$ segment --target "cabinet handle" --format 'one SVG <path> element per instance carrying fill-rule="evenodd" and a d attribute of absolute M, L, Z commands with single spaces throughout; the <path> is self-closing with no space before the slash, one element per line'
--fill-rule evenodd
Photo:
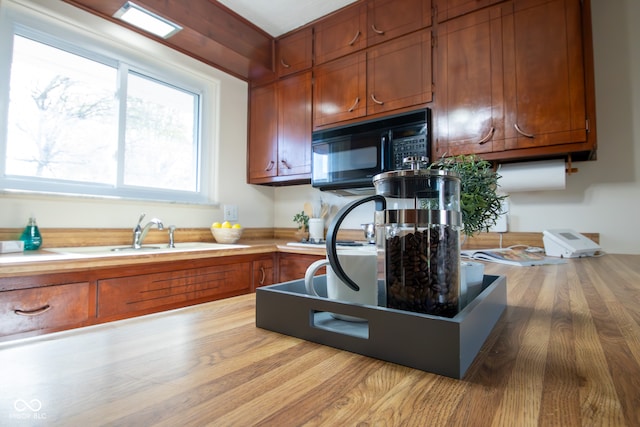
<path fill-rule="evenodd" d="M 15 315 L 28 316 L 36 316 L 44 313 L 51 309 L 51 307 L 48 303 L 47 305 L 41 307 L 33 310 L 22 310 L 18 309 L 14 310 Z"/>
<path fill-rule="evenodd" d="M 274 165 L 275 167 L 275 162 L 272 160 L 271 160 L 268 165 L 265 169 L 265 171 L 268 171 L 266 172 L 273 170 Z"/>
<path fill-rule="evenodd" d="M 376 24 L 372 24 L 371 27 L 374 32 L 379 35 L 383 35 L 386 33 L 382 30 L 378 30 L 375 25 Z"/>
<path fill-rule="evenodd" d="M 382 101 L 377 100 L 374 94 L 372 92 L 371 97 L 372 101 L 379 105 L 384 105 L 384 102 Z"/>
<path fill-rule="evenodd" d="M 353 112 L 353 111 L 358 104 L 360 100 L 359 101 L 359 97 L 356 97 L 355 101 L 352 106 L 348 109 L 348 112 Z"/>
<path fill-rule="evenodd" d="M 495 129 L 496 128 L 492 127 L 491 128 L 487 135 L 481 139 L 480 140 L 477 144 L 482 145 L 489 141 L 493 135 L 495 131 Z"/>
<path fill-rule="evenodd" d="M 280 60 L 282 66 L 286 68 L 290 68 L 291 66 L 289 64 L 285 63 L 283 59 Z"/>
<path fill-rule="evenodd" d="M 287 169 L 291 169 L 291 166 L 286 162 L 287 161 L 283 159 L 282 161 L 281 159 L 281 164 Z"/>
<path fill-rule="evenodd" d="M 348 43 L 350 45 L 348 46 L 353 46 L 356 41 L 359 37 L 361 33 L 360 32 L 359 30 L 358 30 L 354 38 Z"/>
<path fill-rule="evenodd" d="M 262 276 L 260 280 L 259 279 L 259 284 L 262 285 L 265 283 L 266 275 L 265 269 L 262 265 L 260 268 L 261 276 Z"/>
<path fill-rule="evenodd" d="M 514 127 L 517 132 L 523 136 L 529 138 L 533 139 L 535 135 L 526 133 L 519 128 L 518 124 L 514 124 Z"/>

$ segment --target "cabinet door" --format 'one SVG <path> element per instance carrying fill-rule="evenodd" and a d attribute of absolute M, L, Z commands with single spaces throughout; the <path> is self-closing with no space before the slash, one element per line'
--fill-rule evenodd
<path fill-rule="evenodd" d="M 500 5 L 489 9 L 484 9 L 438 25 L 436 49 L 437 67 L 436 74 L 433 151 L 435 159 L 447 155 L 486 153 L 502 149 L 501 142 L 504 137 L 504 128 L 502 56 L 502 15 L 511 10 Z"/>
<path fill-rule="evenodd" d="M 316 68 L 313 103 L 313 126 L 317 127 L 342 121 L 363 117 L 366 113 L 366 54 L 362 52 L 321 65 Z"/>
<path fill-rule="evenodd" d="M 366 8 L 364 3 L 358 2 L 357 4 L 348 7 L 339 11 L 335 14 L 321 20 L 315 25 L 315 63 L 320 64 L 357 51 L 366 47 L 366 39 L 367 35 L 366 24 Z"/>
<path fill-rule="evenodd" d="M 585 142 L 587 137 L 585 82 L 580 0 L 516 0 L 514 14 L 505 18 L 505 93 L 508 104 L 506 122 L 506 149 L 524 149 Z"/>
<path fill-rule="evenodd" d="M 0 292 L 0 336 L 4 336 L 31 331 L 42 330 L 53 330 L 80 326 L 89 320 L 90 312 L 90 284 L 87 282 L 59 285 Z"/>
<path fill-rule="evenodd" d="M 276 90 L 276 84 L 272 84 L 251 89 L 250 104 L 250 130 L 248 147 L 249 183 L 256 183 L 265 182 L 265 178 L 277 176 L 277 155 L 278 131 L 277 124 L 278 120 Z"/>
<path fill-rule="evenodd" d="M 303 279 L 309 265 L 317 260 L 325 258 L 322 256 L 308 255 L 302 254 L 280 253 L 278 255 L 278 270 L 279 274 L 278 281 L 280 283 L 293 280 Z M 318 270 L 317 274 L 327 274 L 324 267 Z"/>
<path fill-rule="evenodd" d="M 438 22 L 442 22 L 488 6 L 505 1 L 503 0 L 435 0 L 436 12 L 437 16 L 436 18 Z"/>
<path fill-rule="evenodd" d="M 276 42 L 276 68 L 279 76 L 282 77 L 300 71 L 311 68 L 312 64 L 312 53 L 313 37 L 312 28 L 306 28 L 283 37 Z"/>
<path fill-rule="evenodd" d="M 367 54 L 367 114 L 369 115 L 426 103 L 432 100 L 431 31 L 425 30 L 393 40 L 370 49 Z"/>
<path fill-rule="evenodd" d="M 252 262 L 231 263 L 209 267 L 198 268 L 98 280 L 98 318 L 112 318 L 129 317 L 134 314 L 148 313 L 248 293 L 251 287 Z"/>
<path fill-rule="evenodd" d="M 283 79 L 278 82 L 278 176 L 295 176 L 300 179 L 303 175 L 310 179 L 311 167 L 312 100 L 312 88 L 311 71 Z"/>
<path fill-rule="evenodd" d="M 367 22 L 368 28 L 368 47 L 409 33 L 431 25 L 431 0 L 373 0 L 368 3 L 368 18 Z"/>

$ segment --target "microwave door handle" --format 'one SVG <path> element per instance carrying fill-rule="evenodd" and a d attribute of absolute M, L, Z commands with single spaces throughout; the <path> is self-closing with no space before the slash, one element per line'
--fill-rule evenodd
<path fill-rule="evenodd" d="M 391 159 L 392 142 L 391 141 L 391 131 L 389 130 L 384 132 L 381 136 L 380 140 L 381 160 L 381 166 L 383 169 L 387 169 L 391 166 L 389 160 L 387 159 Z"/>

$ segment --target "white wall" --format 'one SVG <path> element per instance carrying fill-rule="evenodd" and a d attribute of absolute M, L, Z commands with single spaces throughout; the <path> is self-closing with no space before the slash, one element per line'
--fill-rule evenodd
<path fill-rule="evenodd" d="M 578 163 L 579 173 L 567 177 L 566 190 L 513 194 L 511 198 L 510 231 L 539 232 L 547 228 L 567 227 L 586 232 L 600 232 L 602 248 L 611 253 L 640 253 L 640 226 L 637 219 L 640 214 L 640 50 L 636 41 L 640 39 L 640 3 L 636 0 L 592 0 L 598 132 L 598 161 Z M 221 79 L 220 159 L 218 179 L 220 183 L 219 198 L 222 203 L 239 205 L 240 223 L 249 227 L 294 227 L 292 216 L 302 209 L 304 202 L 320 199 L 321 193 L 307 185 L 277 188 L 246 185 L 246 148 L 247 84 L 209 67 L 209 72 Z M 131 227 L 141 211 L 162 218 L 167 224 L 174 223 L 179 227 L 204 227 L 222 218 L 221 209 L 208 207 L 83 199 L 64 199 L 0 194 L 0 227 L 22 227 L 31 211 L 36 214 L 41 227 Z M 344 225 L 351 228 L 372 220 L 371 208 L 356 211 Z M 341 206 L 351 199 L 322 194 L 323 198 L 335 206 Z"/>
<path fill-rule="evenodd" d="M 591 0 L 594 41 L 598 142 L 598 161 L 574 163 L 580 172 L 567 177 L 566 190 L 512 194 L 510 198 L 510 231 L 540 232 L 548 228 L 572 228 L 578 231 L 600 233 L 602 247 L 609 253 L 640 253 L 640 140 L 640 51 L 638 43 L 640 39 L 640 2 L 636 0 Z M 309 186 L 276 189 L 276 227 L 291 226 L 293 213 L 300 210 L 304 201 L 319 197 L 319 192 Z M 370 212 L 354 212 L 344 224 L 357 227 L 360 223 L 373 220 Z M 344 204 L 347 200 L 337 199 L 337 203 Z"/>
<path fill-rule="evenodd" d="M 69 197 L 49 197 L 0 193 L 0 228 L 23 227 L 31 213 L 35 214 L 40 227 L 119 228 L 134 227 L 140 212 L 146 212 L 149 217 L 160 217 L 166 225 L 174 224 L 178 227 L 206 227 L 214 221 L 222 219 L 222 204 L 236 204 L 239 209 L 239 222 L 248 227 L 271 227 L 273 223 L 273 209 L 274 189 L 246 184 L 246 146 L 247 136 L 248 86 L 245 82 L 170 49 L 136 33 L 129 31 L 60 1 L 42 0 L 20 0 L 37 10 L 44 11 L 49 15 L 59 15 L 69 22 L 104 32 L 106 36 L 116 40 L 124 37 L 128 42 L 151 55 L 179 62 L 183 66 L 190 67 L 195 73 L 204 73 L 220 81 L 219 109 L 220 113 L 218 130 L 219 152 L 215 154 L 218 160 L 215 171 L 219 206 L 190 205 Z M 1 0 L 0 7 L 8 1 Z"/>

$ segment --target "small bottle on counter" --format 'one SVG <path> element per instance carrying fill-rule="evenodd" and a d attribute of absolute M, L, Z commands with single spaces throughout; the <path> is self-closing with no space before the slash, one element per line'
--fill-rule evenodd
<path fill-rule="evenodd" d="M 39 230 L 34 216 L 31 216 L 20 238 L 24 243 L 24 250 L 38 250 L 42 243 L 42 238 Z"/>

